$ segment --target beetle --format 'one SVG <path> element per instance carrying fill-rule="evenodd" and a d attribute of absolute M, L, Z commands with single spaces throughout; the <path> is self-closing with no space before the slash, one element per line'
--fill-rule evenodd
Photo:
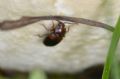
<path fill-rule="evenodd" d="M 49 31 L 49 33 L 48 33 L 43 41 L 43 44 L 47 46 L 54 46 L 61 42 L 63 38 L 64 38 L 67 31 L 66 30 L 65 24 L 61 21 L 57 20 L 57 22 L 58 22 L 56 26 L 55 27 L 54 22 L 51 29 L 49 30 L 43 25 L 45 28 L 45 29 Z"/>

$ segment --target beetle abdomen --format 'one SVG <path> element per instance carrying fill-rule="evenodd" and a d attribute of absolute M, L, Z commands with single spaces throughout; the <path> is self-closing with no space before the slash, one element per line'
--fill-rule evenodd
<path fill-rule="evenodd" d="M 57 39 L 52 39 L 48 37 L 46 37 L 43 42 L 45 44 L 43 45 L 50 46 L 54 46 L 57 45 L 60 41 L 61 43 L 62 38 L 60 37 L 55 38 Z"/>

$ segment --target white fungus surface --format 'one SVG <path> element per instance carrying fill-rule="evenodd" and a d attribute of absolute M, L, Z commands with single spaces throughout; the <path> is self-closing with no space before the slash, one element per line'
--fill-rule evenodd
<path fill-rule="evenodd" d="M 104 62 L 112 33 L 102 28 L 92 27 L 86 26 L 81 24 L 77 25 L 71 25 L 71 27 L 69 31 L 66 35 L 64 39 L 57 45 L 53 47 L 46 47 L 42 42 L 44 39 L 44 37 L 40 38 L 35 35 L 39 34 L 41 35 L 46 33 L 47 32 L 41 24 L 45 24 L 49 29 L 52 24 L 51 20 L 50 22 L 46 21 L 44 22 L 40 22 L 32 24 L 22 28 L 8 31 L 4 31 L 0 30 L 0 66 L 1 68 L 10 69 L 14 69 L 23 71 L 27 71 L 31 70 L 35 68 L 40 68 L 46 71 L 51 72 L 69 72 L 67 73 L 73 72 L 80 71 L 93 65 L 100 64 Z M 104 5 L 102 5 L 102 0 L 0 0 L 0 20 L 1 22 L 5 20 L 13 20 L 18 19 L 23 16 L 30 16 L 61 15 L 65 15 L 70 16 L 79 17 L 96 20 L 102 22 L 112 25 L 115 25 L 115 23 L 120 12 L 119 5 L 120 5 L 120 1 L 118 0 L 111 0 L 111 2 L 108 2 Z"/>

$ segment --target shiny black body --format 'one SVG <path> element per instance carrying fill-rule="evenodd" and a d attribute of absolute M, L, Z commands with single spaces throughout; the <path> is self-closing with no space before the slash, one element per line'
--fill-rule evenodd
<path fill-rule="evenodd" d="M 64 36 L 65 36 L 66 30 L 64 23 L 60 21 L 58 21 L 58 23 L 55 28 L 54 25 L 50 31 L 50 35 L 49 33 L 47 36 L 43 41 L 43 43 L 47 46 L 54 46 L 61 42 Z"/>

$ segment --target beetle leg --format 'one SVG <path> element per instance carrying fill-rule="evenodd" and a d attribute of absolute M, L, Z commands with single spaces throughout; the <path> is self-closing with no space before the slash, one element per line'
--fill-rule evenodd
<path fill-rule="evenodd" d="M 49 30 L 44 24 L 41 24 L 48 32 Z"/>
<path fill-rule="evenodd" d="M 44 35 L 37 34 L 35 35 L 41 38 L 47 36 L 49 34 L 42 34 Z"/>
<path fill-rule="evenodd" d="M 49 29 L 43 24 L 39 24 L 41 25 L 46 29 L 47 33 L 41 35 L 39 34 L 34 35 L 37 36 L 41 38 L 42 37 L 44 37 L 51 33 L 50 29 Z"/>
<path fill-rule="evenodd" d="M 53 32 L 55 28 L 55 25 L 52 19 L 52 26 L 50 30 L 50 32 Z"/>
<path fill-rule="evenodd" d="M 47 30 L 48 34 L 51 33 L 51 29 L 48 29 L 44 24 L 40 24 Z"/>
<path fill-rule="evenodd" d="M 71 27 L 71 26 L 79 24 L 80 23 L 68 22 L 63 22 L 71 25 L 68 25 L 68 27 L 66 31 L 66 32 L 70 32 L 69 31 Z"/>
<path fill-rule="evenodd" d="M 70 25 L 66 30 L 66 32 L 69 32 L 70 29 Z"/>
<path fill-rule="evenodd" d="M 55 28 L 55 25 L 52 19 L 52 26 L 51 30 Z"/>

